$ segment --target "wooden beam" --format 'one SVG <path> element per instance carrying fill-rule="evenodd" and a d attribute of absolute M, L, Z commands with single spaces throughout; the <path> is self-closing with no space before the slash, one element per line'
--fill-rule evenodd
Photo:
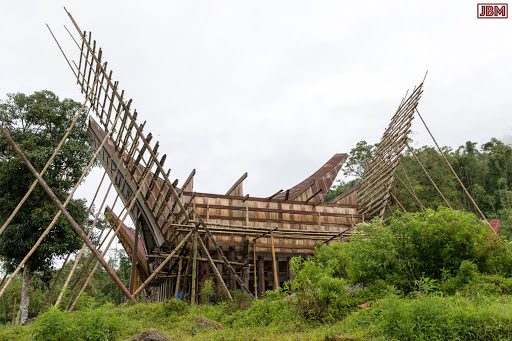
<path fill-rule="evenodd" d="M 243 194 L 242 184 L 245 179 L 247 178 L 248 174 L 247 172 L 240 177 L 226 193 L 226 195 L 238 195 L 242 196 Z"/>
<path fill-rule="evenodd" d="M 275 252 L 274 247 L 273 233 L 272 232 L 270 233 L 271 237 L 271 246 L 273 262 L 274 281 L 274 290 L 277 290 L 279 287 L 278 275 L 277 268 Z"/>
<path fill-rule="evenodd" d="M 192 273 L 191 294 L 191 303 L 192 305 L 196 304 L 196 291 L 197 269 L 197 245 L 198 235 L 197 228 L 194 233 L 193 246 L 193 252 L 192 269 Z"/>
<path fill-rule="evenodd" d="M 224 281 L 213 260 L 210 255 L 208 250 L 201 239 L 199 237 L 199 243 L 204 253 L 208 260 L 209 264 L 217 279 L 220 284 L 227 294 L 227 295 L 231 302 L 233 299 Z"/>
<path fill-rule="evenodd" d="M 266 199 L 270 200 L 274 197 L 279 194 L 284 190 L 282 189 L 280 189 L 280 190 L 273 194 L 269 197 Z"/>
<path fill-rule="evenodd" d="M 257 272 L 256 253 L 256 242 L 257 241 L 253 240 L 253 256 L 254 274 L 254 289 L 255 299 L 258 299 L 258 293 L 257 276 Z"/>

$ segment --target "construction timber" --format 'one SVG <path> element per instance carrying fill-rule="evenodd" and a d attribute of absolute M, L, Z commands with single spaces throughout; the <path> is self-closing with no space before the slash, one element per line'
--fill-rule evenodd
<path fill-rule="evenodd" d="M 347 241 L 355 226 L 367 219 L 378 218 L 382 221 L 392 199 L 397 201 L 392 192 L 397 177 L 396 170 L 407 141 L 415 111 L 422 94 L 423 83 L 415 87 L 410 96 L 404 96 L 359 184 L 329 202 L 324 201 L 328 192 L 347 158 L 348 154 L 336 154 L 308 178 L 287 190 L 280 190 L 266 197 L 254 197 L 244 192 L 245 172 L 224 194 L 202 193 L 194 188 L 194 169 L 183 183 L 171 179 L 170 169 L 163 168 L 168 156 L 161 155 L 159 142 L 153 141 L 153 135 L 144 131 L 146 122 L 139 123 L 137 110 L 132 108 L 132 100 L 127 98 L 103 58 L 103 52 L 90 32 L 82 31 L 70 13 L 66 11 L 75 31 L 66 29 L 77 48 L 76 60 L 70 60 L 53 33 L 48 27 L 73 74 L 85 100 L 76 117 L 80 116 L 86 104 L 90 110 L 89 129 L 96 152 L 90 164 L 97 158 L 105 171 L 88 211 L 92 208 L 105 178 L 109 184 L 102 202 L 87 235 L 59 201 L 54 202 L 73 225 L 84 243 L 54 305 L 58 307 L 69 285 L 71 292 L 67 309 L 73 310 L 81 294 L 85 291 L 99 266 L 103 266 L 128 299 L 136 300 L 141 294 L 154 301 L 162 301 L 173 297 L 186 300 L 193 304 L 198 302 L 198 294 L 206 280 L 212 279 L 225 298 L 232 299 L 231 293 L 237 288 L 256 299 L 268 290 L 280 288 L 291 277 L 290 258 L 299 256 L 308 257 L 312 255 L 316 246 L 338 240 Z M 107 264 L 104 257 L 115 240 L 119 241 L 131 259 L 132 267 L 128 290 Z M 112 228 L 103 237 L 104 229 L 94 243 L 90 240 L 101 212 L 106 214 Z M 109 192 L 113 187 L 117 195 L 113 203 L 109 202 Z M 82 261 L 85 247 L 89 248 L 93 255 Z M 72 275 L 80 267 L 81 273 L 72 285 Z M 38 183 L 45 184 L 37 172 L 33 171 Z M 128 215 L 135 228 L 128 228 Z M 0 230 L 0 234 L 10 222 L 9 219 Z M 15 272 L 0 293 L 5 291 Z M 8 133 L 2 129 L 2 134 L 8 137 Z M 118 201 L 122 207 L 114 207 Z M 50 195 L 51 188 L 45 188 Z M 9 140 L 14 147 L 16 142 Z"/>
<path fill-rule="evenodd" d="M 198 232 L 229 289 L 240 289 L 232 275 L 224 270 L 220 253 L 226 254 L 228 260 L 234 267 L 247 288 L 257 287 L 255 294 L 261 295 L 265 290 L 276 289 L 290 278 L 289 260 L 292 256 L 311 256 L 317 243 L 348 236 L 352 229 L 363 218 L 358 214 L 359 204 L 332 204 L 323 202 L 324 195 L 331 186 L 348 154 L 336 154 L 327 163 L 311 176 L 282 194 L 264 198 L 254 197 L 243 194 L 243 182 L 248 175 L 244 174 L 225 194 L 195 193 L 193 185 L 194 171 L 181 188 L 177 188 L 188 211 L 201 218 L 212 233 L 221 251 L 208 243 L 201 228 Z M 161 204 L 153 198 L 165 198 L 167 191 L 163 179 L 158 179 L 152 189 L 149 179 L 138 186 L 142 189 L 130 214 L 132 221 L 140 225 L 140 233 L 137 270 L 142 283 L 148 278 L 148 272 L 155 268 L 186 235 L 196 220 L 192 219 L 187 223 L 179 223 L 179 219 L 163 219 L 170 214 L 164 209 L 159 220 L 154 219 L 154 213 Z M 178 279 L 186 274 L 178 274 L 179 262 L 183 273 L 189 264 L 188 256 L 192 253 L 191 247 L 184 247 L 149 284 L 148 297 L 155 300 L 164 300 L 179 292 Z M 124 167 L 120 153 L 115 151 L 114 141 L 107 141 L 98 158 L 112 180 L 122 201 L 127 204 L 131 196 L 137 189 L 136 183 L 127 175 L 129 171 Z M 207 280 L 214 277 L 207 258 L 197 259 L 197 289 Z M 118 237 L 128 254 L 133 254 L 134 232 L 124 225 Z M 97 148 L 107 135 L 92 118 L 89 127 Z M 179 215 L 175 199 L 172 194 L 167 201 L 175 216 Z M 118 216 L 107 207 L 111 223 L 114 227 Z M 143 166 L 139 166 L 135 173 L 144 174 Z M 133 159 L 127 162 L 133 166 Z"/>

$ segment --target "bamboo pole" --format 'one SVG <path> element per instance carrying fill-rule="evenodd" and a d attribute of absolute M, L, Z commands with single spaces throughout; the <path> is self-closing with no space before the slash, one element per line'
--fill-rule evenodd
<path fill-rule="evenodd" d="M 24 265 L 39 246 L 43 240 L 53 227 L 62 213 L 64 211 L 59 210 L 49 225 L 30 250 L 20 263 L 16 269 L 7 281 L 4 286 L 0 292 L 0 298 L 4 294 L 6 289 L 7 289 L 14 278 L 19 272 Z M 96 158 L 107 139 L 110 134 L 107 134 L 100 147 L 93 156 L 85 169 L 82 173 L 79 179 L 71 191 L 67 198 L 62 207 L 65 208 L 72 198 L 75 192 L 79 186 L 81 182 L 94 162 Z M 82 233 L 84 231 L 80 230 Z"/>
<path fill-rule="evenodd" d="M 103 255 L 106 255 L 107 252 L 112 243 L 122 227 L 124 221 L 133 207 L 140 192 L 143 186 L 139 186 L 136 192 L 132 194 L 132 199 L 127 210 L 126 211 L 122 219 L 119 223 L 111 238 L 103 251 Z M 78 294 L 73 303 L 70 307 L 69 311 L 73 310 L 81 295 L 84 292 L 99 266 L 99 262 L 96 262 L 95 266 L 89 275 L 87 279 Z M 145 181 L 148 175 L 151 174 L 150 171 L 147 171 L 146 174 L 142 174 L 141 178 L 141 184 Z M 132 295 L 132 299 L 135 301 L 136 300 L 135 295 Z M 147 170 L 151 169 L 152 163 L 147 169 Z M 127 207 L 125 205 L 124 209 Z M 119 222 L 119 216 L 118 219 Z"/>
<path fill-rule="evenodd" d="M 398 205 L 399 205 L 402 210 L 407 213 L 407 211 L 402 205 L 400 202 L 392 192 L 389 192 L 390 194 Z M 390 208 L 390 210 L 392 214 L 392 210 Z"/>
<path fill-rule="evenodd" d="M 85 248 L 85 242 L 81 248 L 75 260 L 72 268 L 60 292 L 57 300 L 54 306 L 57 307 L 61 301 L 65 291 L 68 286 L 75 271 L 83 255 Z M 94 227 L 95 227 L 100 214 L 112 186 L 112 183 L 110 183 L 101 205 L 96 215 L 92 226 L 87 236 L 89 239 L 92 234 Z M 82 277 L 80 276 L 78 280 Z M 101 233 L 100 236 L 101 239 Z"/>
<path fill-rule="evenodd" d="M 448 202 L 440 190 L 435 183 L 426 170 L 423 165 L 417 157 L 416 155 L 408 143 L 406 145 L 408 149 L 414 157 L 426 175 L 444 201 L 450 209 L 453 209 Z"/>
<path fill-rule="evenodd" d="M 476 203 L 470 194 L 467 190 L 449 162 L 444 153 L 433 136 L 430 130 L 426 124 L 418 110 L 416 108 L 416 111 L 418 114 L 425 127 L 433 140 L 444 159 L 445 161 L 448 165 L 452 173 L 455 177 L 463 189 L 463 190 L 468 197 L 471 201 L 476 209 L 484 220 L 487 221 L 486 217 L 485 216 L 481 211 Z M 493 228 L 493 232 L 495 232 Z"/>
<path fill-rule="evenodd" d="M 415 193 L 414 187 L 411 182 L 409 178 L 406 170 L 403 164 L 400 159 L 399 163 L 404 173 L 406 179 L 409 185 L 413 195 L 418 202 L 423 211 L 425 210 L 425 208 L 417 196 L 416 191 Z M 407 187 L 403 182 L 399 176 L 396 177 L 399 178 L 399 179 L 404 185 L 407 189 Z"/>
<path fill-rule="evenodd" d="M 408 191 L 415 199 L 420 206 L 421 210 L 424 211 L 425 209 L 425 208 L 419 199 L 416 195 L 414 191 L 413 193 L 403 181 L 397 173 L 397 178 Z"/>
<path fill-rule="evenodd" d="M 41 171 L 40 174 L 42 177 L 46 171 L 66 140 L 81 114 L 88 100 L 90 93 L 88 93 L 84 102 L 78 112 L 75 116 L 71 124 L 62 138 L 54 152 Z M 38 182 L 39 181 L 35 180 L 27 192 L 18 204 L 14 210 L 8 218 L 4 223 L 0 229 L 0 236 L 13 219 L 32 192 L 35 188 Z"/>
<path fill-rule="evenodd" d="M 279 287 L 279 284 L 278 277 L 276 260 L 275 253 L 274 245 L 273 232 L 270 233 L 271 239 L 271 246 L 273 261 L 274 282 L 274 288 L 276 291 Z"/>
<path fill-rule="evenodd" d="M 1 281 L 0 282 L 0 287 L 1 287 L 5 280 L 7 276 L 7 272 L 6 272 L 3 277 Z"/>
<path fill-rule="evenodd" d="M 91 251 L 99 260 L 109 275 L 129 299 L 134 300 L 132 296 L 99 252 L 92 244 L 85 234 L 51 189 L 40 175 L 35 169 L 30 162 L 12 139 L 9 134 L 0 123 L 0 130 L 1 132 L 19 155 L 35 177 L 36 177 L 40 184 L 50 197 L 63 213 L 66 218 L 70 223 L 75 231 L 80 237 L 80 238 L 86 242 Z"/>
<path fill-rule="evenodd" d="M 136 223 L 133 248 L 131 269 L 129 290 L 133 295 L 135 282 L 136 274 L 137 257 L 138 245 L 138 236 L 140 228 L 140 224 L 141 224 L 139 220 L 137 220 Z"/>
<path fill-rule="evenodd" d="M 192 273 L 191 294 L 191 303 L 192 305 L 196 304 L 196 292 L 197 270 L 197 243 L 198 235 L 197 228 L 194 233 L 193 244 L 193 254 L 192 269 Z"/>
<path fill-rule="evenodd" d="M 183 258 L 180 258 L 179 261 L 178 268 L 178 272 L 177 277 L 175 290 L 174 297 L 176 300 L 179 292 L 180 280 L 182 268 Z"/>
<path fill-rule="evenodd" d="M 256 256 L 256 242 L 257 241 L 253 240 L 253 254 L 254 272 L 254 289 L 255 299 L 258 299 L 258 291 L 257 279 L 257 275 Z"/>
<path fill-rule="evenodd" d="M 41 314 L 46 306 L 46 305 L 50 299 L 61 275 L 65 266 L 66 265 L 68 260 L 72 253 L 69 253 L 63 263 L 58 273 L 50 290 L 38 314 Z"/>
<path fill-rule="evenodd" d="M 135 291 L 134 296 L 136 297 L 153 279 L 165 266 L 170 260 L 181 248 L 185 243 L 192 235 L 195 231 L 190 231 L 182 240 L 171 253 L 168 257 L 163 260 L 161 264 L 157 267 L 141 286 Z"/>
<path fill-rule="evenodd" d="M 222 287 L 225 291 L 230 301 L 233 301 L 231 294 L 224 281 L 222 278 L 222 276 L 218 270 L 208 250 L 201 239 L 202 238 L 198 238 L 200 246 L 205 254 L 209 263 L 209 264 Z"/>
<path fill-rule="evenodd" d="M 81 270 L 80 274 L 72 286 L 70 290 L 71 290 L 70 299 L 67 306 L 66 310 L 68 310 L 72 302 L 72 298 L 76 295 L 77 290 L 75 290 L 77 285 L 82 279 L 84 274 L 88 268 L 94 258 L 92 255 L 91 257 L 89 257 L 87 262 L 85 266 Z M 101 248 L 103 244 L 108 237 L 110 233 L 110 231 L 105 228 L 101 230 L 101 231 L 97 241 L 95 245 L 96 248 Z M 112 209 L 115 207 L 118 197 L 119 199 L 119 194 L 117 194 L 114 201 Z M 101 241 L 101 237 L 102 237 L 106 229 L 107 233 L 103 241 Z M 71 280 L 71 276 L 69 276 L 69 281 Z M 98 215 L 100 211 L 101 213 L 101 208 L 98 212 Z M 78 262 L 75 263 L 78 264 Z"/>

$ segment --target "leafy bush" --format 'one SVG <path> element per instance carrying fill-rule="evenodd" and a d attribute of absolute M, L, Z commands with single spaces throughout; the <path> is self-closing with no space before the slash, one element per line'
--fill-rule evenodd
<path fill-rule="evenodd" d="M 382 225 L 376 220 L 368 224 L 359 224 L 350 242 L 344 247 L 346 254 L 346 269 L 348 278 L 354 282 L 372 282 L 378 279 L 382 279 L 407 290 L 414 290 L 415 281 L 425 277 L 438 280 L 451 276 L 456 276 L 462 263 L 468 261 L 474 263 L 480 272 L 488 274 L 509 274 L 512 268 L 512 259 L 508 244 L 501 242 L 486 223 L 481 221 L 470 213 L 440 208 L 436 211 L 427 209 L 425 212 L 397 214 L 391 218 L 388 225 Z"/>
<path fill-rule="evenodd" d="M 203 303 L 210 303 L 211 300 L 214 299 L 215 293 L 215 286 L 213 281 L 211 280 L 206 280 L 204 283 L 202 288 L 200 292 L 201 299 Z"/>
<path fill-rule="evenodd" d="M 504 302 L 498 300 L 484 299 L 474 299 L 458 296 L 443 297 L 434 295 L 429 295 L 416 299 L 401 299 L 397 297 L 391 297 L 379 302 L 372 306 L 350 316 L 343 322 L 347 330 L 354 329 L 364 330 L 372 336 L 390 340 L 487 340 L 508 339 L 512 338 L 512 301 L 509 299 Z"/>
<path fill-rule="evenodd" d="M 189 307 L 184 301 L 180 300 L 172 299 L 168 299 L 162 303 L 165 316 L 177 315 L 181 315 L 185 314 L 189 312 Z"/>
<path fill-rule="evenodd" d="M 306 318 L 311 319 L 321 318 L 327 316 L 329 312 L 329 308 L 333 303 L 338 301 L 344 297 L 347 291 L 345 287 L 346 282 L 340 278 L 334 277 L 337 268 L 339 268 L 337 259 L 330 259 L 325 262 L 308 259 L 305 260 L 299 257 L 291 258 L 290 265 L 294 278 L 291 282 L 291 287 L 297 296 L 295 303 Z"/>
<path fill-rule="evenodd" d="M 75 313 L 71 313 L 52 307 L 46 312 L 39 316 L 32 324 L 34 340 L 53 340 L 57 341 L 72 340 L 103 341 L 115 340 L 125 326 L 123 320 L 110 304 L 98 306 L 92 298 L 86 296 L 82 302 L 82 306 L 80 310 Z"/>
<path fill-rule="evenodd" d="M 287 297 L 283 297 L 280 293 L 272 292 L 268 292 L 268 296 L 263 299 L 253 301 L 251 307 L 245 310 L 238 311 L 231 315 L 225 315 L 222 320 L 223 323 L 236 327 L 251 326 L 265 326 L 274 325 L 282 323 L 288 323 L 297 319 L 296 311 L 289 302 L 286 301 Z"/>
<path fill-rule="evenodd" d="M 74 339 L 74 331 L 76 327 L 75 323 L 70 320 L 68 312 L 62 311 L 52 306 L 48 311 L 39 316 L 33 324 L 34 336 L 34 340 L 49 341 L 58 341 Z"/>
<path fill-rule="evenodd" d="M 457 291 L 461 291 L 465 285 L 473 281 L 476 277 L 480 276 L 476 265 L 468 260 L 464 260 L 461 264 L 457 273 L 455 277 L 451 277 L 447 273 L 445 281 L 441 284 L 440 289 L 444 292 L 449 294 L 453 294 Z"/>
<path fill-rule="evenodd" d="M 92 306 L 82 311 L 74 317 L 76 323 L 75 328 L 77 333 L 74 337 L 79 336 L 79 339 L 90 341 L 106 341 L 115 340 L 117 336 L 122 330 L 124 326 L 122 320 L 117 313 L 112 309 L 113 305 L 107 304 L 96 308 Z"/>

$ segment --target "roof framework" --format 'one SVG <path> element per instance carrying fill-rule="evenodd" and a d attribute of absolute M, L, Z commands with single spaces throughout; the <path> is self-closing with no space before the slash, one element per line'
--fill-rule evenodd
<path fill-rule="evenodd" d="M 346 236 L 356 224 L 368 217 L 378 216 L 382 219 L 391 199 L 401 205 L 391 191 L 396 178 L 409 190 L 406 183 L 395 174 L 402 152 L 406 147 L 412 121 L 423 91 L 423 82 L 402 100 L 379 144 L 374 158 L 367 168 L 359 185 L 336 198 L 330 203 L 324 203 L 325 196 L 338 172 L 347 158 L 347 154 L 336 154 L 312 176 L 286 191 L 281 190 L 266 198 L 251 197 L 243 192 L 243 181 L 248 177 L 246 172 L 224 195 L 195 192 L 193 186 L 194 170 L 180 188 L 170 178 L 170 170 L 164 170 L 166 155 L 159 156 L 159 142 L 153 142 L 152 134 L 144 132 L 145 122 L 139 124 L 137 111 L 132 109 L 132 100 L 125 99 L 125 93 L 113 79 L 107 63 L 102 60 L 103 54 L 90 32 L 82 31 L 70 13 L 66 11 L 79 38 L 75 39 L 72 33 L 68 30 L 78 49 L 78 62 L 70 61 L 61 49 L 86 100 L 42 172 L 37 172 L 1 124 L 0 130 L 37 179 L 9 218 L 0 229 L 0 234 L 4 231 L 37 184 L 41 185 L 59 208 L 57 215 L 0 291 L 0 298 L 15 276 L 52 228 L 58 217 L 63 214 L 84 242 L 55 304 L 60 305 L 68 286 L 71 292 L 67 308 L 73 310 L 80 296 L 84 292 L 101 264 L 128 299 L 135 300 L 138 295 L 152 286 L 159 285 L 159 300 L 172 296 L 165 278 L 174 278 L 176 296 L 181 284 L 191 293 L 190 301 L 195 303 L 201 262 L 207 263 L 218 282 L 231 298 L 223 273 L 224 269 L 238 286 L 253 297 L 257 297 L 258 292 L 249 290 L 248 274 L 251 266 L 254 274 L 254 287 L 263 280 L 264 264 L 256 264 L 256 254 L 271 254 L 275 289 L 279 285 L 279 262 L 275 253 L 305 254 L 315 246 L 317 241 L 326 242 Z M 65 208 L 81 181 L 77 183 L 63 204 L 41 177 L 66 139 L 79 116 L 83 114 L 87 103 L 99 121 L 90 120 L 90 129 L 96 151 L 82 175 L 82 179 L 97 158 L 103 165 L 105 172 L 87 212 L 89 216 L 107 174 L 110 182 L 88 235 Z M 105 255 L 117 237 L 132 258 L 132 272 L 128 290 L 105 260 Z M 105 206 L 112 230 L 102 230 L 95 243 L 91 242 L 91 235 Z M 81 273 L 72 285 L 71 281 L 87 246 L 92 254 L 84 263 Z M 232 255 L 232 245 L 242 245 L 244 262 L 236 261 Z M 117 195 L 111 208 L 106 202 L 113 186 Z M 136 226 L 134 233 L 124 224 L 129 215 Z M 479 212 L 478 207 L 450 166 L 452 172 Z M 249 242 L 253 250 L 252 264 L 248 263 Z M 119 214 L 113 213 L 117 202 L 123 205 Z M 143 280 L 139 287 L 135 285 L 137 274 Z M 191 282 L 180 279 L 191 277 Z M 411 186 L 410 192 L 417 199 Z M 95 265 L 88 271 L 95 259 Z"/>

